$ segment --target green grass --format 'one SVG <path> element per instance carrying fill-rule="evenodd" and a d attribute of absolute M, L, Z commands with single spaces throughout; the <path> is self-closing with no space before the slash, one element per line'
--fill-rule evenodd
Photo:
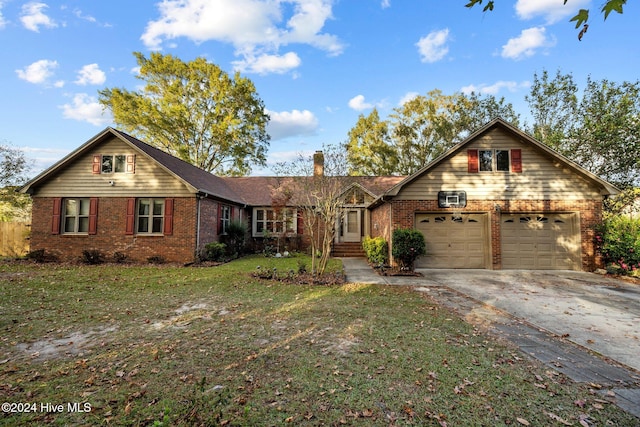
<path fill-rule="evenodd" d="M 302 258 L 276 259 L 249 257 L 216 267 L 125 266 L 115 265 L 86 266 L 14 263 L 0 263 L 0 394 L 4 401 L 38 403 L 37 413 L 0 414 L 0 425 L 30 425 L 48 423 L 55 425 L 342 425 L 519 425 L 518 418 L 534 425 L 560 425 L 554 416 L 578 426 L 581 417 L 596 425 L 631 425 L 638 420 L 602 401 L 602 397 L 523 356 L 515 349 L 498 342 L 410 288 L 352 284 L 329 286 L 292 285 L 258 280 L 251 276 L 256 267 L 296 271 Z M 47 402 L 55 404 L 89 403 L 90 413 L 40 413 L 39 404 Z M 342 268 L 336 260 L 331 268 Z"/>

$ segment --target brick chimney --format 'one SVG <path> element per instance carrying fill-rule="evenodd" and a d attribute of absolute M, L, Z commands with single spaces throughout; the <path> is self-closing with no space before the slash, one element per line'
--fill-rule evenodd
<path fill-rule="evenodd" d="M 313 173 L 314 177 L 320 177 L 324 176 L 324 156 L 322 151 L 319 150 L 314 153 L 313 158 L 314 167 L 314 171 Z"/>

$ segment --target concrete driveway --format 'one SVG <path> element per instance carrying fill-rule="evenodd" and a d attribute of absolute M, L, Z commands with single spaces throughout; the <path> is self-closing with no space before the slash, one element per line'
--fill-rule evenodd
<path fill-rule="evenodd" d="M 399 277 L 379 276 L 367 265 L 364 259 L 342 258 L 348 280 L 356 282 L 428 287 L 447 287 L 525 321 L 534 326 L 544 329 L 613 360 L 628 366 L 640 372 L 640 285 L 631 284 L 592 273 L 569 271 L 524 271 L 458 270 L 418 269 L 424 277 Z"/>
<path fill-rule="evenodd" d="M 500 271 L 478 270 L 419 270 L 424 276 L 421 286 L 435 285 L 448 287 L 571 341 L 597 353 L 640 371 L 640 286 L 590 273 L 569 271 Z"/>

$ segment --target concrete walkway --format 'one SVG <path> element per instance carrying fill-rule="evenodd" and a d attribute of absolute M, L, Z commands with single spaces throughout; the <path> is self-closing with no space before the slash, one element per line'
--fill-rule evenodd
<path fill-rule="evenodd" d="M 404 277 L 380 276 L 361 258 L 342 258 L 348 282 L 413 286 L 416 290 L 431 295 L 437 302 L 454 310 L 471 323 L 483 325 L 517 345 L 526 353 L 576 381 L 598 384 L 615 394 L 617 405 L 640 418 L 640 286 L 590 273 L 569 271 L 519 271 L 463 270 L 418 270 L 423 277 Z"/>

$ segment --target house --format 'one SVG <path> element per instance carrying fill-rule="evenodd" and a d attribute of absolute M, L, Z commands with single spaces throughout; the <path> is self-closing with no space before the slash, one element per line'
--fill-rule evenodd
<path fill-rule="evenodd" d="M 501 119 L 495 119 L 435 160 L 382 194 L 370 205 L 373 236 L 381 236 L 390 241 L 394 228 L 415 228 L 425 235 L 427 254 L 417 261 L 417 267 L 435 268 L 530 269 L 564 269 L 592 271 L 600 264 L 594 243 L 594 226 L 601 221 L 604 198 L 617 194 L 619 190 Z"/>
<path fill-rule="evenodd" d="M 359 244 L 365 235 L 382 236 L 392 245 L 392 231 L 397 228 L 416 228 L 424 233 L 428 253 L 418 261 L 418 267 L 507 269 L 512 268 L 593 270 L 598 264 L 593 241 L 593 226 L 601 220 L 603 199 L 617 193 L 617 189 L 500 119 L 496 119 L 411 176 L 361 177 L 341 177 L 343 191 L 339 195 L 344 210 L 337 227 L 335 244 Z M 259 242 L 266 234 L 286 235 L 289 245 L 303 246 L 309 243 L 294 196 L 280 199 L 277 192 L 290 177 L 217 177 L 113 128 L 107 128 L 21 188 L 33 198 L 31 250 L 43 249 L 63 259 L 75 259 L 88 249 L 98 250 L 107 255 L 119 253 L 139 262 L 158 255 L 169 261 L 184 263 L 194 261 L 198 250 L 208 243 L 221 240 L 232 219 L 247 223 L 251 241 Z M 313 173 L 322 174 L 322 153 L 315 153 Z"/>

